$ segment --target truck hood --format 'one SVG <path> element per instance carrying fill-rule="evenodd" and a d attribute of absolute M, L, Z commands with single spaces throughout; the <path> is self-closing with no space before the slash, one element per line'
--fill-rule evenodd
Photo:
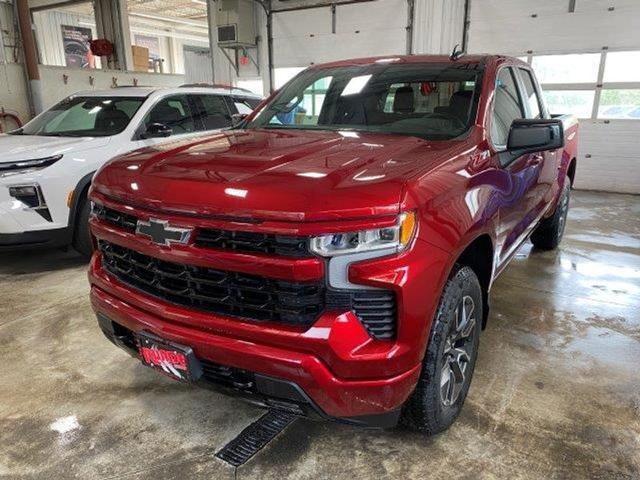
<path fill-rule="evenodd" d="M 109 143 L 109 137 L 90 138 L 42 136 L 36 135 L 0 135 L 0 151 L 2 154 L 0 158 L 0 163 L 24 160 L 43 158 L 55 155 L 81 151 L 101 147 Z"/>
<path fill-rule="evenodd" d="M 411 176 L 437 162 L 445 153 L 446 148 L 434 146 L 450 142 L 431 143 L 416 137 L 350 132 L 257 129 L 224 132 L 204 139 L 167 143 L 128 154 L 109 163 L 94 177 L 94 188 L 105 195 L 136 205 L 161 210 L 191 214 L 291 221 L 317 221 L 397 214 L 405 183 Z"/>

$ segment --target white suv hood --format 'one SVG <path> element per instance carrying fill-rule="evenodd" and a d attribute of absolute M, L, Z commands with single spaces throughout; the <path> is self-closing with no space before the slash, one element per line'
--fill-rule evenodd
<path fill-rule="evenodd" d="M 86 138 L 27 135 L 0 135 L 0 163 L 24 160 L 43 158 L 55 155 L 75 152 L 103 147 L 109 143 L 110 137 Z"/>

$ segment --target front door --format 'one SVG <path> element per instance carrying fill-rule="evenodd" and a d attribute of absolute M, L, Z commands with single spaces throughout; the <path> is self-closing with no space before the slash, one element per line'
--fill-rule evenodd
<path fill-rule="evenodd" d="M 538 221 L 542 193 L 538 185 L 545 158 L 542 153 L 527 154 L 513 159 L 506 151 L 510 127 L 514 120 L 525 118 L 526 111 L 516 75 L 512 67 L 504 67 L 499 70 L 497 78 L 492 112 L 490 118 L 490 136 L 496 151 L 494 162 L 498 167 L 497 178 L 499 213 L 498 243 L 496 264 L 498 268 L 507 261 L 530 232 L 531 227 Z"/>

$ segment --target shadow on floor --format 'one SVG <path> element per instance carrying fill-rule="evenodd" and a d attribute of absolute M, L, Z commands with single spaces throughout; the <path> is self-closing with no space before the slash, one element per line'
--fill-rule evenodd
<path fill-rule="evenodd" d="M 88 265 L 88 260 L 83 257 L 72 249 L 43 249 L 23 250 L 14 252 L 0 253 L 0 275 L 22 275 L 57 271 L 84 265 Z"/>

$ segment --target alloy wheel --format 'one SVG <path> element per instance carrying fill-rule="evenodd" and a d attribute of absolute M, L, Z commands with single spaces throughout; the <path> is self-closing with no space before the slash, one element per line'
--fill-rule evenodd
<path fill-rule="evenodd" d="M 440 394 L 443 405 L 451 407 L 458 399 L 467 379 L 467 372 L 472 354 L 473 344 L 473 332 L 476 327 L 475 304 L 471 296 L 463 296 L 454 313 L 455 320 L 452 324 L 444 345 L 440 382 Z"/>

